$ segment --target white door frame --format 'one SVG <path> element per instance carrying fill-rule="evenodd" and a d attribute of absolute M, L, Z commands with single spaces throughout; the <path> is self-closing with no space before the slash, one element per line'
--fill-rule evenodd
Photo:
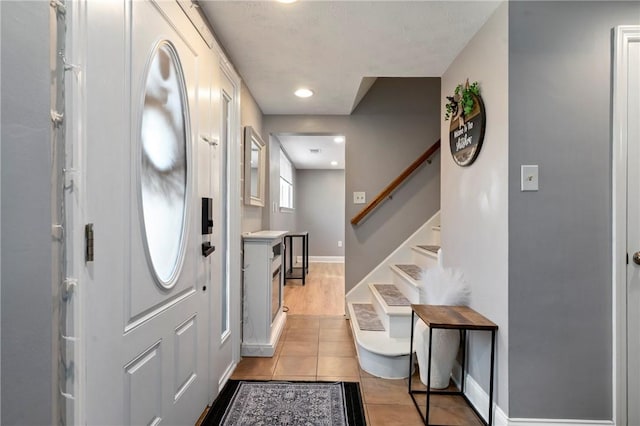
<path fill-rule="evenodd" d="M 613 317 L 612 380 L 613 420 L 615 424 L 627 424 L 627 329 L 626 320 L 627 316 L 626 297 L 627 275 L 626 271 L 627 259 L 627 153 L 627 131 L 628 127 L 627 108 L 628 78 L 627 74 L 628 54 L 628 45 L 632 42 L 640 42 L 640 26 L 617 26 L 614 32 L 613 81 L 612 166 L 612 249 Z"/>
<path fill-rule="evenodd" d="M 86 199 L 82 195 L 83 187 L 86 180 L 86 161 L 85 152 L 86 130 L 86 81 L 84 77 L 87 47 L 86 16 L 87 0 L 79 0 L 66 3 L 66 20 L 67 24 L 65 61 L 73 65 L 70 71 L 65 74 L 65 102 L 66 148 L 71 174 L 73 178 L 74 191 L 66 196 L 65 202 L 67 215 L 73 218 L 73 223 L 78 224 L 86 223 Z M 68 330 L 74 340 L 70 357 L 75 362 L 73 392 L 67 402 L 67 407 L 60 407 L 60 410 L 66 409 L 66 418 L 76 424 L 86 424 L 86 418 L 84 394 L 86 382 L 85 371 L 85 352 L 83 343 L 86 339 L 85 319 L 84 289 L 81 284 L 88 282 L 84 265 L 84 236 L 75 226 L 69 226 L 65 233 L 65 243 L 68 247 L 67 276 L 76 277 L 78 284 L 74 290 L 74 302 L 71 307 L 74 319 L 73 330 Z"/>
<path fill-rule="evenodd" d="M 2 394 L 1 390 L 2 386 L 0 385 L 0 423 L 2 420 Z M 0 319 L 1 317 L 1 305 L 2 307 L 1 298 L 2 281 L 1 278 L 1 267 L 0 270 Z M 0 3 L 0 36 L 2 32 L 2 23 L 1 25 L 2 19 L 2 6 Z M 1 124 L 2 120 L 1 119 L 2 115 L 1 110 L 1 104 L 0 107 L 0 136 L 1 134 Z M 1 177 L 0 180 L 0 213 L 1 211 L 1 198 L 2 200 L 1 193 Z M 0 363 L 0 384 L 2 383 L 1 361 Z M 1 326 L 0 329 L 0 354 L 2 353 L 1 346 Z M 1 91 L 1 65 L 0 67 L 0 93 Z M 1 225 L 0 227 L 0 240 L 1 238 Z M 1 45 L 0 47 L 0 59 L 1 57 Z M 0 224 L 1 222 L 1 212 L 0 214 Z M 1 258 L 1 248 L 0 250 L 0 260 Z M 1 163 L 1 154 L 0 156 L 0 165 Z"/>
<path fill-rule="evenodd" d="M 230 299 L 229 308 L 231 337 L 233 346 L 232 367 L 220 380 L 218 384 L 218 391 L 215 395 L 220 391 L 230 376 L 240 359 L 241 329 L 241 313 L 242 309 L 240 297 L 241 293 L 241 217 L 242 213 L 241 204 L 241 182 L 240 167 L 242 155 L 241 148 L 241 79 L 223 52 L 216 43 L 215 47 L 220 57 L 220 69 L 233 85 L 233 98 L 230 107 L 230 118 L 229 139 L 227 149 L 227 198 L 226 202 L 227 214 L 227 230 L 228 270 L 227 279 L 229 283 Z"/>

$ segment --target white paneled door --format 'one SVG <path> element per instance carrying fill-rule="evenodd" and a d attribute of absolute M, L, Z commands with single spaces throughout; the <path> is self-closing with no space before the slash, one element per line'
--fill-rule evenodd
<path fill-rule="evenodd" d="M 628 397 L 627 401 L 629 425 L 640 425 L 640 367 L 640 28 L 637 29 L 635 40 L 627 44 L 625 53 L 627 57 L 625 73 L 627 84 L 627 116 L 626 137 L 628 148 L 628 235 L 627 242 L 630 259 L 627 271 L 627 325 Z"/>
<path fill-rule="evenodd" d="M 209 195 L 211 188 L 203 185 L 216 172 L 197 160 L 199 134 L 211 132 L 201 110 L 210 106 L 207 95 L 202 102 L 202 92 L 211 89 L 203 76 L 203 55 L 211 54 L 176 2 L 91 2 L 85 3 L 85 26 L 78 28 L 76 34 L 85 33 L 84 106 L 86 140 L 81 144 L 85 152 L 85 221 L 93 225 L 93 260 L 86 263 L 86 284 L 83 288 L 83 379 L 80 385 L 86 424 L 132 425 L 171 425 L 194 424 L 208 402 L 211 290 L 220 286 L 211 279 L 212 258 L 202 256 L 201 245 L 210 238 L 201 233 L 201 197 Z"/>
<path fill-rule="evenodd" d="M 613 108 L 613 230 L 614 313 L 616 324 L 614 362 L 616 378 L 615 382 L 614 407 L 616 411 L 616 424 L 640 425 L 640 331 L 640 26 L 622 26 L 615 29 Z"/>

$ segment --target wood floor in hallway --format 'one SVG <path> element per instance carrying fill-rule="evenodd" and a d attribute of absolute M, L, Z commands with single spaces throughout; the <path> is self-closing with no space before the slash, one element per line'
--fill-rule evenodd
<path fill-rule="evenodd" d="M 284 306 L 288 308 L 288 315 L 344 315 L 345 301 L 344 263 L 310 263 L 304 287 L 300 279 L 287 280 L 284 289 Z"/>

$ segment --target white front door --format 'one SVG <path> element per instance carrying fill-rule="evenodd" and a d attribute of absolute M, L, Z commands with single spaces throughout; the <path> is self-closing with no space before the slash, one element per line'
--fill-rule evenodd
<path fill-rule="evenodd" d="M 210 314 L 209 288 L 215 287 L 209 274 L 211 258 L 202 257 L 201 246 L 206 239 L 201 232 L 201 198 L 210 188 L 199 188 L 199 183 L 211 178 L 211 170 L 202 170 L 196 156 L 202 126 L 200 109 L 209 105 L 199 101 L 199 78 L 208 49 L 176 2 L 135 1 L 131 2 L 86 2 L 86 140 L 83 145 L 86 157 L 85 218 L 93 227 L 93 260 L 86 263 L 83 312 L 84 324 L 84 409 L 86 423 L 118 425 L 141 424 L 193 425 L 208 402 Z"/>
<path fill-rule="evenodd" d="M 616 365 L 616 391 L 618 396 L 614 402 L 617 406 L 616 419 L 618 424 L 640 425 L 640 341 L 640 27 L 623 26 L 616 29 L 614 65 L 613 116 L 613 139 L 614 263 L 614 302 L 617 326 Z"/>

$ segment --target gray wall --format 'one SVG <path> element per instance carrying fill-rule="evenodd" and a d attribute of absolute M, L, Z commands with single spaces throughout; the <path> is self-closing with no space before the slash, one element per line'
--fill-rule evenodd
<path fill-rule="evenodd" d="M 53 364 L 52 343 L 52 300 L 51 179 L 49 59 L 49 2 L 2 2 L 1 48 L 2 110 L 1 137 L 2 253 L 1 324 L 2 416 L 0 423 L 4 425 L 20 424 L 37 425 L 52 425 Z"/>
<path fill-rule="evenodd" d="M 297 184 L 296 189 L 296 202 L 297 230 L 309 231 L 309 256 L 344 256 L 345 218 L 345 170 L 302 170 L 296 171 Z M 343 241 L 343 246 L 338 248 L 338 241 Z"/>
<path fill-rule="evenodd" d="M 244 126 L 252 126 L 262 137 L 266 144 L 268 140 L 262 133 L 263 121 L 263 114 L 253 97 L 247 86 L 243 82 L 241 86 L 241 109 L 242 143 L 241 148 L 242 156 L 241 167 L 242 179 L 244 183 Z M 242 206 L 242 216 L 241 233 L 253 232 L 266 229 L 263 225 L 263 208 L 244 204 Z M 244 186 L 241 191 L 244 197 Z"/>
<path fill-rule="evenodd" d="M 478 81 L 487 113 L 486 133 L 482 148 L 475 162 L 467 167 L 461 167 L 454 163 L 449 144 L 449 129 L 452 122 L 442 119 L 442 140 L 447 142 L 442 149 L 441 168 L 442 190 L 441 199 L 441 225 L 442 255 L 445 266 L 461 270 L 471 289 L 471 307 L 484 315 L 499 326 L 497 341 L 497 363 L 495 402 L 508 415 L 509 397 L 508 390 L 510 330 L 508 316 L 508 158 L 509 143 L 508 120 L 509 105 L 508 88 L 509 75 L 508 64 L 508 3 L 503 3 L 454 60 L 442 77 L 442 93 L 443 111 L 447 96 L 451 96 L 459 83 Z M 488 394 L 491 339 L 489 333 L 473 333 L 469 346 L 469 372 L 474 379 Z"/>
<path fill-rule="evenodd" d="M 611 262 L 611 100 L 612 28 L 619 24 L 640 24 L 640 4 L 636 2 L 512 2 L 510 6 L 509 91 L 510 142 L 509 153 L 509 364 L 510 416 L 515 417 L 601 419 L 612 419 L 612 305 Z M 520 193 L 520 164 L 539 164 L 539 192 Z"/>
<path fill-rule="evenodd" d="M 434 162 L 421 168 L 394 194 L 393 199 L 386 201 L 356 228 L 349 223 L 352 217 L 359 212 L 363 205 L 354 205 L 352 195 L 353 191 L 366 191 L 368 201 L 372 199 L 440 137 L 440 78 L 379 78 L 351 116 L 264 116 L 264 135 L 290 132 L 299 133 L 340 133 L 346 136 L 345 199 L 346 210 L 345 223 L 345 284 L 347 292 L 393 250 L 440 208 L 440 175 L 439 156 L 434 157 Z M 271 225 L 280 223 L 272 220 Z"/>

